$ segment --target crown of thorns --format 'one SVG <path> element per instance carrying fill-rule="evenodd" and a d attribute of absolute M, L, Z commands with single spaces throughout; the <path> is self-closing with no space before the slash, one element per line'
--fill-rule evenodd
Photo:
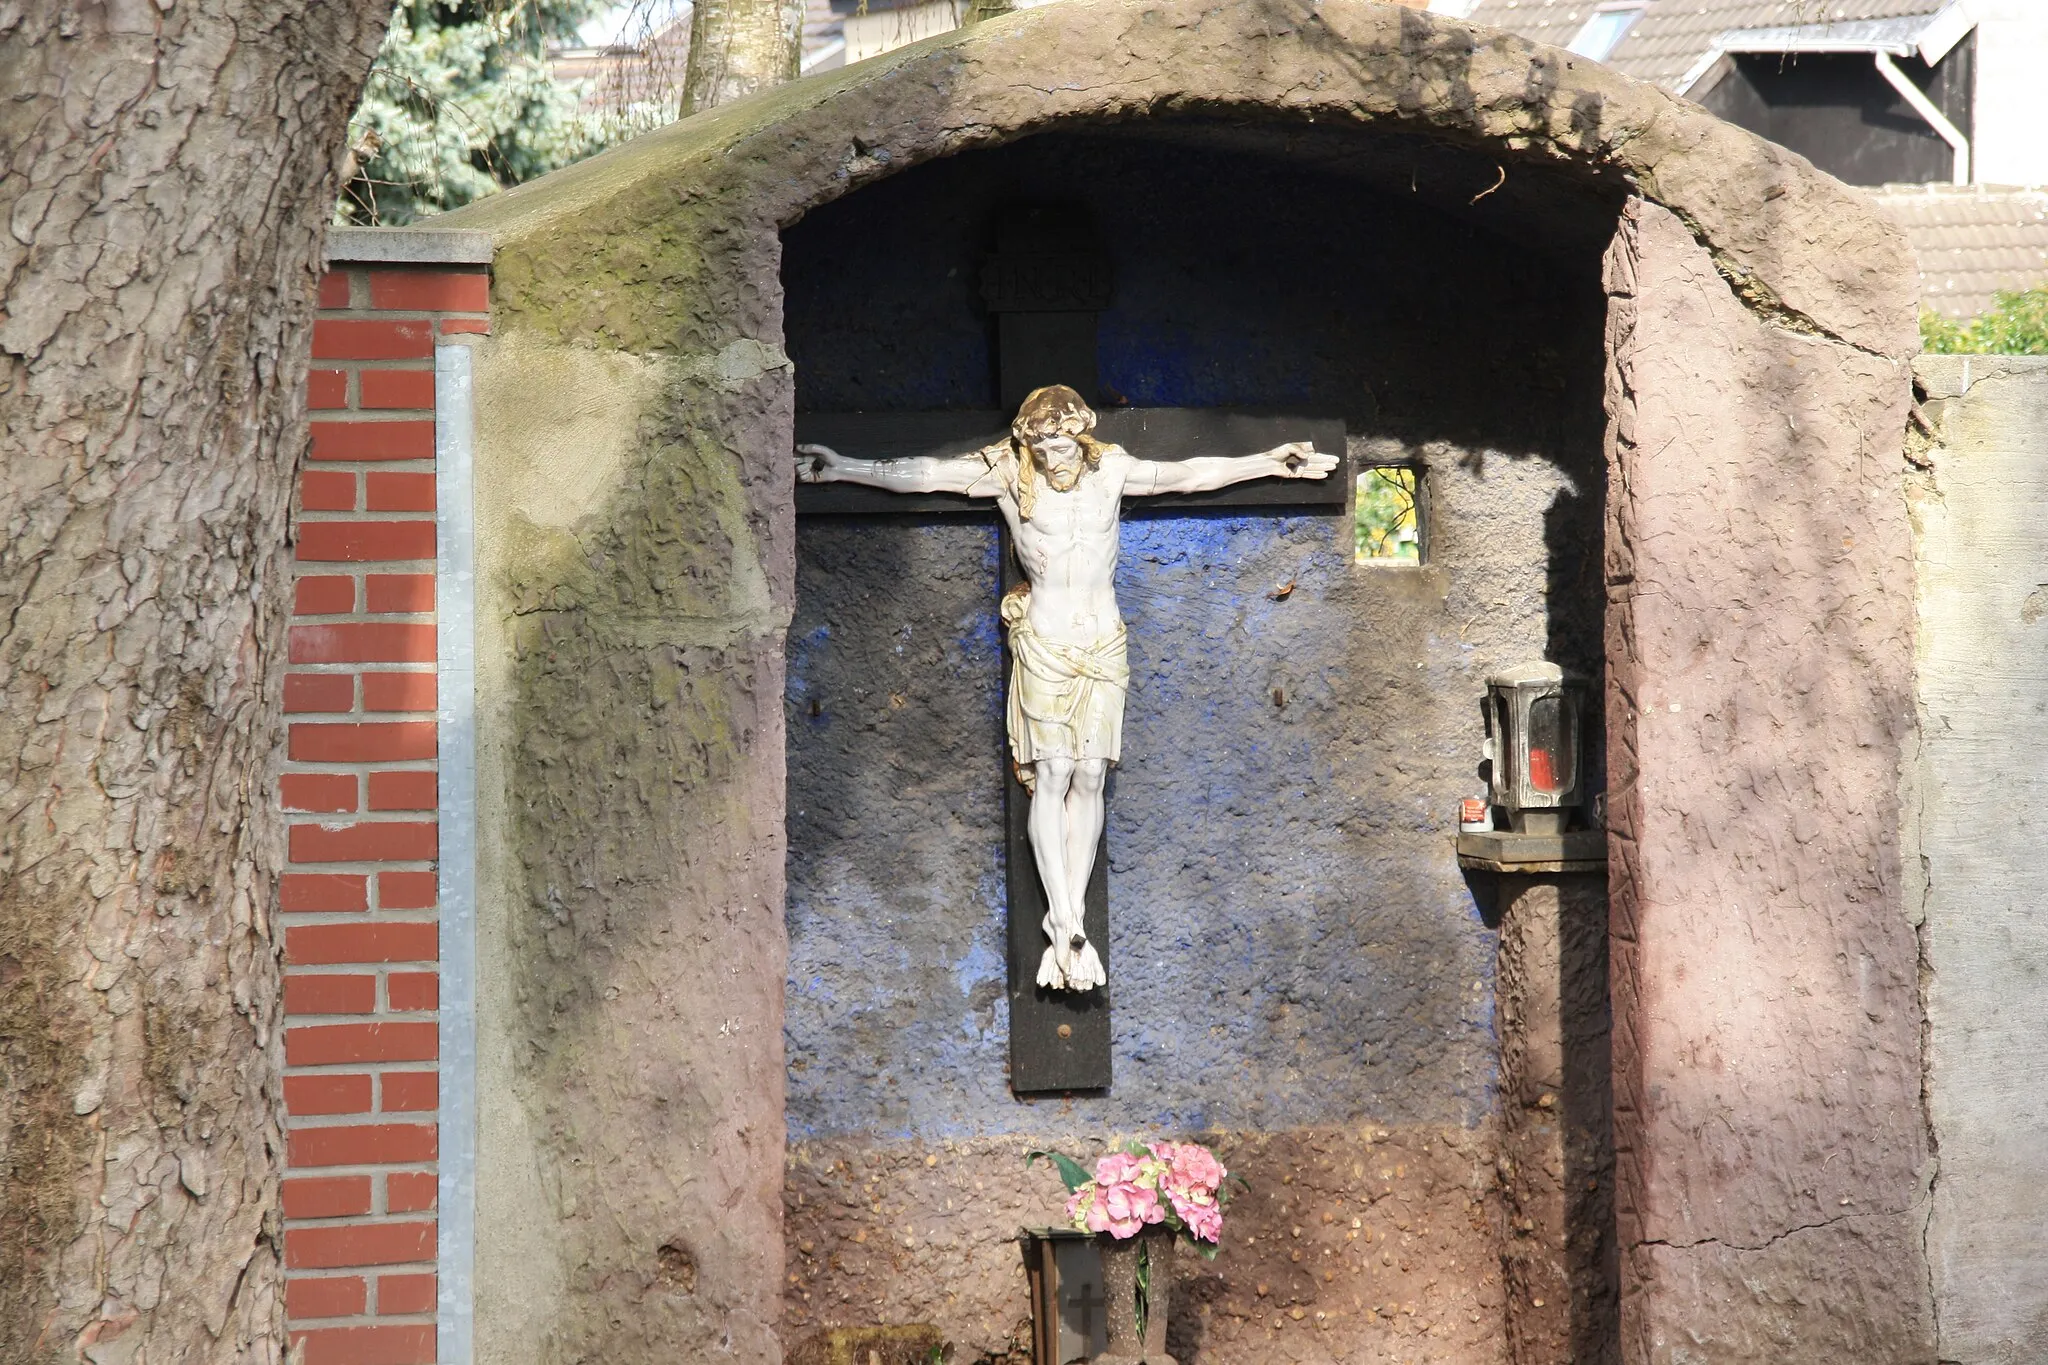
<path fill-rule="evenodd" d="M 1096 424 L 1096 415 L 1076 391 L 1065 385 L 1052 385 L 1033 390 L 1024 400 L 1013 423 L 1013 433 L 1019 437 L 1059 435 L 1078 437 L 1092 430 Z"/>

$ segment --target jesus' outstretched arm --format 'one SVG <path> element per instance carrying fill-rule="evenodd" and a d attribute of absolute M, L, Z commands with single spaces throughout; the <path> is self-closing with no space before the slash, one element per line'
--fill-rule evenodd
<path fill-rule="evenodd" d="M 797 481 L 807 483 L 849 482 L 901 493 L 947 492 L 994 499 L 1001 490 L 1001 479 L 991 460 L 980 453 L 954 457 L 912 457 L 878 460 L 844 456 L 822 444 L 797 445 Z"/>
<path fill-rule="evenodd" d="M 1338 456 L 1316 451 L 1310 442 L 1291 442 L 1257 454 L 1235 457 L 1199 457 L 1178 461 L 1133 460 L 1123 490 L 1128 496 L 1208 491 L 1263 477 L 1324 479 L 1338 466 Z"/>

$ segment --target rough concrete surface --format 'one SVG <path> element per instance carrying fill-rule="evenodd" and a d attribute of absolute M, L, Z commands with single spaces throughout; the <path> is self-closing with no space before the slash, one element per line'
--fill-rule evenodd
<path fill-rule="evenodd" d="M 479 1360 L 511 1362 L 778 1356 L 771 1326 L 780 1267 L 782 980 L 755 969 L 761 959 L 782 963 L 781 695 L 789 581 L 787 540 L 755 514 L 728 441 L 708 450 L 673 425 L 684 412 L 755 434 L 754 459 L 780 469 L 789 434 L 787 368 L 570 351 L 514 334 L 478 351 L 479 449 L 489 453 L 490 476 L 479 480 L 480 1104 L 476 1321 Z M 643 496 L 661 512 L 620 518 L 618 503 Z"/>
<path fill-rule="evenodd" d="M 1494 878 L 1500 911 L 1500 954 L 1497 989 L 1500 1050 L 1500 1183 L 1505 1212 L 1501 1256 L 1510 1358 L 1518 1365 L 1610 1365 L 1619 1359 L 1618 1280 L 1613 1201 L 1614 1162 L 1607 981 L 1606 879 L 1594 873 L 1539 877 L 1517 874 Z"/>
<path fill-rule="evenodd" d="M 1908 898 L 1920 921 L 1927 1028 L 1928 1103 L 1940 1160 L 1927 1233 L 1942 1361 L 1999 1365 L 2048 1359 L 2048 1061 L 2044 1061 L 2044 1021 L 2048 1021 L 2048 930 L 2040 914 L 2048 889 L 2040 845 L 2048 799 L 2048 703 L 2043 641 L 2048 629 L 2048 357 L 1926 357 L 1914 364 L 1934 434 L 1926 470 L 1909 483 L 1918 537 L 1920 747 L 1907 773 L 1908 829 L 1918 848 L 1918 895 Z"/>
<path fill-rule="evenodd" d="M 1630 1361 L 1927 1360 L 1933 1347 L 1926 1269 L 1919 1248 L 1928 1157 L 1921 1106 L 1917 944 L 1901 903 L 1896 766 L 1910 725 L 1911 547 L 1898 481 L 1910 383 L 1902 364 L 1748 314 L 1715 275 L 1708 254 L 1667 209 L 1640 205 L 1611 253 L 1609 747 L 1617 1194 L 1624 1277 L 1623 1344 Z"/>
<path fill-rule="evenodd" d="M 1479 1129 L 1494 1107 L 1493 932 L 1451 854 L 1456 796 L 1478 790 L 1478 700 L 1489 668 L 1546 653 L 1597 677 L 1601 294 L 1591 254 L 1532 273 L 1517 245 L 1385 190 L 1327 143 L 1210 139 L 1183 127 L 1169 140 L 1054 134 L 920 168 L 819 210 L 784 235 L 785 332 L 803 411 L 990 406 L 990 342 L 973 290 L 1005 203 L 1062 200 L 1090 217 L 1116 280 L 1097 355 L 1105 389 L 1136 405 L 1296 405 L 1345 414 L 1358 462 L 1423 462 L 1432 552 L 1428 569 L 1356 565 L 1344 516 L 1150 515 L 1131 505 L 1117 587 L 1132 633 L 1134 679 L 1124 761 L 1111 780 L 1109 843 L 1115 1082 L 1108 1095 L 1020 1104 L 1007 1093 L 997 540 L 989 520 L 820 517 L 799 523 L 797 607 L 789 642 L 790 1136 L 842 1153 L 1013 1134 L 1046 1144 L 1106 1130 L 1281 1132 L 1356 1120 Z M 894 1268 L 881 1321 L 952 1294 L 1024 1309 L 1013 1256 L 967 1263 L 913 1258 Z M 1438 149 L 1414 149 L 1399 170 L 1486 184 L 1486 171 Z M 1440 1287 L 1491 1295 L 1500 1264 L 1467 1248 Z M 1321 1347 L 1332 1359 L 1373 1360 L 1375 1338 L 1332 1329 Z M 1501 1350 L 1495 1314 L 1468 1326 L 1460 1359 Z M 1593 200 L 1557 212 L 1606 216 L 1618 205 Z M 1198 1359 L 1233 1358 L 1215 1339 Z M 956 1345 L 992 1350 L 985 1332 Z"/>
<path fill-rule="evenodd" d="M 1493 1108 L 1492 935 L 1451 855 L 1456 798 L 1478 790 L 1478 702 L 1488 669 L 1544 653 L 1597 676 L 1601 293 L 1591 268 L 1522 271 L 1514 247 L 1328 171 L 1205 146 L 1053 136 L 924 168 L 829 206 L 787 234 L 785 325 L 803 410 L 991 404 L 985 325 L 968 300 L 1005 198 L 1065 193 L 1085 206 L 1108 247 L 1116 282 L 1099 347 L 1104 386 L 1139 405 L 1300 405 L 1348 414 L 1359 461 L 1423 461 L 1431 507 L 1428 569 L 1356 565 L 1344 516 L 1159 516 L 1131 504 L 1116 587 L 1132 633 L 1133 686 L 1108 822 L 1116 1084 L 1055 1118 L 1007 1095 L 996 541 L 988 521 L 812 518 L 799 524 L 797 608 L 789 648 L 791 1136 L 956 1137 L 1090 1128 L 1291 1129 L 1375 1113 L 1388 1122 L 1478 1124 Z M 885 262 L 863 264 L 861 243 L 890 242 Z"/>
<path fill-rule="evenodd" d="M 1635 305 L 1662 319 L 1666 287 L 1711 306 L 1626 362 L 1653 430 L 1663 389 L 1696 391 L 1680 360 L 1700 339 L 1756 329 L 1781 353 L 1827 363 L 1772 372 L 1805 437 L 1800 465 L 1754 428 L 1769 474 L 1810 492 L 1781 506 L 1828 515 L 1823 528 L 1768 522 L 1800 554 L 1832 546 L 1838 521 L 1857 527 L 1844 573 L 1877 586 L 1907 556 L 1860 490 L 1896 457 L 1903 408 L 1870 399 L 1880 369 L 1913 348 L 1911 268 L 1902 241 L 1865 203 L 1786 153 L 1586 61 L 1411 11 L 1366 3 L 1136 1 L 1033 9 L 689 120 L 444 220 L 493 233 L 496 342 L 479 360 L 478 498 L 504 531 L 480 543 L 480 832 L 484 1115 L 480 1157 L 478 1341 L 482 1360 L 777 1359 L 783 1175 L 783 640 L 794 606 L 794 536 L 787 457 L 794 387 L 783 363 L 777 232 L 820 204 L 924 161 L 1054 128 L 1167 120 L 1350 139 L 1395 188 L 1408 134 L 1496 164 L 1499 190 L 1413 166 L 1409 194 L 1469 214 L 1474 226 L 1576 259 L 1590 249 L 1583 206 L 1635 187 L 1668 210 L 1691 273 L 1644 290 Z M 1672 951 L 1629 963 L 1647 1024 L 1684 1003 L 1639 989 L 1676 983 L 1715 907 L 1742 906 L 1749 928 L 1780 933 L 1754 961 L 1804 973 L 1815 991 L 1749 990 L 1749 1033 L 1777 1056 L 1840 1056 L 1821 1021 L 1876 1010 L 1876 1045 L 1847 1058 L 1848 1081 L 1804 1068 L 1726 1094 L 1714 1121 L 1781 1140 L 1749 1151 L 1771 1178 L 1698 1191 L 1736 1205 L 1713 1222 L 1783 1234 L 1840 1196 L 1900 1207 L 1918 1065 L 1911 1002 L 1897 1003 L 1896 875 L 1862 808 L 1864 769 L 1893 772 L 1892 641 L 1903 640 L 1877 588 L 1855 600 L 1802 572 L 1789 590 L 1762 549 L 1710 559 L 1683 529 L 1669 539 L 1629 476 L 1684 433 L 1620 451 L 1617 527 L 1641 579 L 1673 593 L 1669 630 L 1711 619 L 1748 594 L 1762 605 L 1744 624 L 1773 648 L 1740 697 L 1785 726 L 1809 789 L 1775 779 L 1775 755 L 1699 745 L 1700 732 L 1623 712 L 1632 761 L 1667 783 L 1667 761 L 1708 764 L 1722 782 L 1645 804 L 1626 934 L 1654 921 Z M 505 504 L 506 465 L 576 468 L 580 431 L 524 443 L 528 410 L 576 402 L 562 391 L 590 350 L 663 361 L 661 390 L 591 418 L 629 452 L 589 505 L 546 525 Z M 1726 1146 L 1693 1112 L 1631 1129 L 1638 1172 L 1706 1174 Z M 1634 1296 L 1645 1321 L 1691 1327 L 1710 1302 L 1638 1256 Z M 1660 693 L 1669 653 L 1650 603 L 1615 652 L 1645 649 Z M 1882 696 L 1829 690 L 1827 669 L 1861 650 Z M 1853 808 L 1793 853 L 1780 842 L 1844 798 Z M 1804 688 L 1812 710 L 1772 717 L 1771 701 Z M 1685 1210 L 1654 1200 L 1640 1210 L 1669 1231 Z M 1655 1081 L 1679 1063 L 1650 1028 Z M 1702 850 L 1725 830 L 1742 847 L 1709 863 Z M 1871 1273 L 1925 1273 L 1904 1254 Z M 1738 430 L 1725 406 L 1699 415 Z"/>
<path fill-rule="evenodd" d="M 1183 1362 L 1300 1362 L 1304 1365 L 1424 1360 L 1470 1365 L 1504 1364 L 1493 1143 L 1485 1130 L 1359 1126 L 1253 1135 L 1205 1134 L 1229 1169 L 1252 1182 L 1227 1208 L 1225 1249 L 1213 1263 L 1184 1252 L 1177 1257 L 1169 1347 Z M 792 1145 L 786 1211 L 791 1247 L 784 1328 L 793 1337 L 832 1321 L 929 1321 L 954 1343 L 956 1363 L 1029 1358 L 1027 1303 L 1017 1229 L 1056 1222 L 1065 1191 L 1044 1162 L 1025 1168 L 1025 1141 L 994 1138 L 960 1142 L 875 1144 L 842 1140 Z M 1112 1136 L 1094 1132 L 1066 1140 L 1064 1150 L 1082 1156 Z"/>

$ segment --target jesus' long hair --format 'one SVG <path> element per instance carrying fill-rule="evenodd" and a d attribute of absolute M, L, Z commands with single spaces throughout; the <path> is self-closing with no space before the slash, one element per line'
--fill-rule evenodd
<path fill-rule="evenodd" d="M 1097 416 L 1076 391 L 1065 385 L 1049 385 L 1035 390 L 1026 396 L 1012 424 L 1011 448 L 1017 465 L 1017 496 L 1019 519 L 1028 520 L 1032 517 L 1036 500 L 1037 461 L 1030 447 L 1030 441 L 1060 434 L 1072 438 L 1082 450 L 1085 469 L 1098 467 L 1107 446 L 1092 436 Z M 1077 473 L 1064 482 L 1050 470 L 1045 471 L 1046 480 L 1058 491 L 1070 491 L 1081 475 Z"/>

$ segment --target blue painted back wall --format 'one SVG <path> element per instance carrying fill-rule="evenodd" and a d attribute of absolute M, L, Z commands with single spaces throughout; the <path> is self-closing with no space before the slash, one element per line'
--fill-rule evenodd
<path fill-rule="evenodd" d="M 1189 144 L 1048 136 L 911 171 L 817 212 L 785 233 L 786 333 L 804 411 L 992 406 L 991 341 L 971 288 L 1004 202 L 1083 200 L 1113 257 L 1117 294 L 1099 329 L 1103 385 L 1138 405 L 1309 404 L 1345 412 L 1355 449 L 1429 463 L 1432 567 L 1409 571 L 1354 565 L 1344 520 L 1302 516 L 1130 516 L 1117 583 L 1131 632 L 1133 686 L 1109 825 L 1115 1083 L 1109 1096 L 1023 1103 L 1007 1091 L 997 544 L 992 523 L 912 517 L 802 522 L 789 665 L 790 1138 L 1289 1128 L 1350 1121 L 1475 1124 L 1492 1104 L 1492 936 L 1449 852 L 1457 798 L 1476 789 L 1478 680 L 1489 666 L 1541 653 L 1598 668 L 1600 294 L 1586 273 L 1532 265 L 1514 246 L 1317 163 Z"/>

